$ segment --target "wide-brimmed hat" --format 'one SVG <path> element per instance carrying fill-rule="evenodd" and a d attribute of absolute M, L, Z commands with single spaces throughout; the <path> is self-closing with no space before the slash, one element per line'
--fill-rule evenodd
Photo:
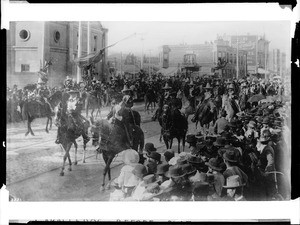
<path fill-rule="evenodd" d="M 219 171 L 223 170 L 222 169 L 220 166 L 219 162 L 216 158 L 212 158 L 207 162 L 204 164 L 206 165 L 214 170 Z"/>
<path fill-rule="evenodd" d="M 192 143 L 197 142 L 197 140 L 194 134 L 188 134 L 186 137 L 186 142 L 188 143 Z"/>
<path fill-rule="evenodd" d="M 173 166 L 178 164 L 177 163 L 177 161 L 181 158 L 177 156 L 173 156 L 175 157 L 171 158 L 169 162 L 168 163 L 168 164 Z"/>
<path fill-rule="evenodd" d="M 222 187 L 227 189 L 230 188 L 236 188 L 240 187 L 245 186 L 245 183 L 242 183 L 241 177 L 238 175 L 232 175 L 234 176 L 229 176 L 226 180 L 226 185 Z"/>
<path fill-rule="evenodd" d="M 227 88 L 229 91 L 229 89 L 233 89 L 234 91 L 235 88 L 233 83 L 230 83 Z"/>
<path fill-rule="evenodd" d="M 256 126 L 256 125 L 255 121 L 251 120 L 250 120 L 248 124 L 248 126 L 255 128 Z"/>
<path fill-rule="evenodd" d="M 182 168 L 183 172 L 187 174 L 188 175 L 189 175 L 196 172 L 197 170 L 195 167 L 190 164 L 186 164 L 182 166 Z"/>
<path fill-rule="evenodd" d="M 232 151 L 225 151 L 224 155 L 223 153 L 223 158 L 228 161 L 231 162 L 236 162 L 238 161 L 236 155 L 235 151 L 232 149 Z"/>
<path fill-rule="evenodd" d="M 225 146 L 226 142 L 226 139 L 223 137 L 217 137 L 216 141 L 214 142 L 213 143 L 214 146 L 220 147 Z"/>
<path fill-rule="evenodd" d="M 168 150 L 164 152 L 164 156 L 166 161 L 168 161 L 172 159 L 175 155 L 174 151 L 171 150 L 173 149 L 166 149 Z"/>
<path fill-rule="evenodd" d="M 151 152 L 148 157 L 155 160 L 160 162 L 161 160 L 161 154 L 157 152 Z"/>
<path fill-rule="evenodd" d="M 162 163 L 164 164 L 160 164 L 157 166 L 157 170 L 156 174 L 159 175 L 163 175 L 167 173 L 165 172 L 168 172 L 170 165 L 166 163 Z"/>
<path fill-rule="evenodd" d="M 202 164 L 203 162 L 201 158 L 197 156 L 192 155 L 188 160 L 188 163 L 193 164 Z"/>
<path fill-rule="evenodd" d="M 212 89 L 212 88 L 209 82 L 208 81 L 205 87 L 205 89 Z"/>
<path fill-rule="evenodd" d="M 198 181 L 194 183 L 192 191 L 195 197 L 202 196 L 206 197 L 207 196 L 209 195 L 209 188 L 210 190 L 209 184 L 208 182 L 204 182 Z"/>
<path fill-rule="evenodd" d="M 143 178 L 143 182 L 142 186 L 148 187 L 149 185 L 159 181 L 156 180 L 156 176 L 154 174 L 150 174 L 144 177 Z"/>
<path fill-rule="evenodd" d="M 135 165 L 133 172 L 133 174 L 137 176 L 138 177 L 142 177 L 146 175 L 147 173 L 147 169 L 144 165 L 140 164 L 136 164 L 138 165 Z"/>
<path fill-rule="evenodd" d="M 181 165 L 180 166 L 184 165 L 188 163 L 188 160 L 185 158 L 179 158 L 177 161 L 177 165 Z"/>
<path fill-rule="evenodd" d="M 145 151 L 149 154 L 152 152 L 158 151 L 157 150 L 154 146 L 154 144 L 149 142 L 150 143 L 146 143 L 145 146 Z"/>
<path fill-rule="evenodd" d="M 167 82 L 164 87 L 161 89 L 167 90 L 172 89 Z"/>
<path fill-rule="evenodd" d="M 139 162 L 140 158 L 140 157 L 137 151 L 133 149 L 128 149 L 123 152 L 123 162 L 126 164 L 134 164 Z"/>
<path fill-rule="evenodd" d="M 167 177 L 172 178 L 178 178 L 182 177 L 186 175 L 183 170 L 181 166 L 175 165 L 174 166 L 170 166 L 168 172 L 166 174 Z"/>
<path fill-rule="evenodd" d="M 121 90 L 122 93 L 127 92 L 132 92 L 132 90 L 127 87 L 129 86 L 125 85 L 124 86 L 122 92 Z"/>
<path fill-rule="evenodd" d="M 214 85 L 215 86 L 219 86 L 220 85 L 219 81 L 216 81 Z"/>

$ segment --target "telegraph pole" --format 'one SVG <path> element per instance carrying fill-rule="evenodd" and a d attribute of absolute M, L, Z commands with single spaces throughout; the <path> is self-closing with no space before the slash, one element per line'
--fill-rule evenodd
<path fill-rule="evenodd" d="M 90 52 L 90 23 L 88 20 L 87 25 L 87 53 L 89 56 Z M 90 79 L 91 73 L 91 69 L 89 69 L 88 72 L 88 76 Z"/>
<path fill-rule="evenodd" d="M 79 21 L 78 36 L 78 52 L 77 57 L 80 58 L 81 58 L 81 48 L 82 36 L 81 32 L 82 34 L 82 26 L 81 21 Z M 77 82 L 78 84 L 81 80 L 81 69 L 78 64 L 77 69 Z"/>
<path fill-rule="evenodd" d="M 238 80 L 239 74 L 239 64 L 238 66 L 239 62 L 239 49 L 238 36 L 237 37 L 237 55 L 236 62 L 237 66 L 236 64 L 236 71 L 237 69 L 236 73 L 236 77 Z"/>

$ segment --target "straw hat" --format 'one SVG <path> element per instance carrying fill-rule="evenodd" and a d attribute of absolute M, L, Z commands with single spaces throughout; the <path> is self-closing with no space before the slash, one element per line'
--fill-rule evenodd
<path fill-rule="evenodd" d="M 229 176 L 226 180 L 226 185 L 222 187 L 227 189 L 230 188 L 236 188 L 240 187 L 245 186 L 245 183 L 242 183 L 241 177 L 238 175 L 232 175 L 234 176 Z"/>

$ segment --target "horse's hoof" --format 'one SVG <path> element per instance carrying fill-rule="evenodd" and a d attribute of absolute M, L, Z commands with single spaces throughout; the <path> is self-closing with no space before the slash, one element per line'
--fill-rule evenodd
<path fill-rule="evenodd" d="M 33 136 L 35 136 L 35 134 L 33 133 L 30 134 Z"/>
<path fill-rule="evenodd" d="M 82 163 L 85 163 L 85 160 L 83 160 Z"/>
<path fill-rule="evenodd" d="M 24 136 L 28 136 L 29 132 L 28 132 L 24 134 L 26 135 Z"/>
<path fill-rule="evenodd" d="M 45 129 L 46 133 L 50 133 L 48 132 L 50 131 L 46 130 Z"/>
<path fill-rule="evenodd" d="M 105 189 L 104 186 L 101 186 L 100 189 L 101 192 L 104 192 Z"/>
<path fill-rule="evenodd" d="M 69 166 L 68 171 L 72 171 L 72 168 L 70 167 Z"/>
<path fill-rule="evenodd" d="M 64 172 L 60 172 L 60 176 L 64 176 Z"/>
<path fill-rule="evenodd" d="M 75 160 L 74 165 L 77 165 L 79 163 L 76 161 Z"/>

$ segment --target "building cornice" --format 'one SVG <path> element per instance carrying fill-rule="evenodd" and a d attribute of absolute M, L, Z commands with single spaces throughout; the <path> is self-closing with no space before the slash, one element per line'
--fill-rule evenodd
<path fill-rule="evenodd" d="M 50 51 L 53 52 L 68 53 L 68 48 L 54 47 L 50 47 Z"/>
<path fill-rule="evenodd" d="M 34 46 L 13 46 L 11 47 L 17 51 L 26 50 L 30 50 L 34 51 L 38 50 L 38 47 Z"/>

